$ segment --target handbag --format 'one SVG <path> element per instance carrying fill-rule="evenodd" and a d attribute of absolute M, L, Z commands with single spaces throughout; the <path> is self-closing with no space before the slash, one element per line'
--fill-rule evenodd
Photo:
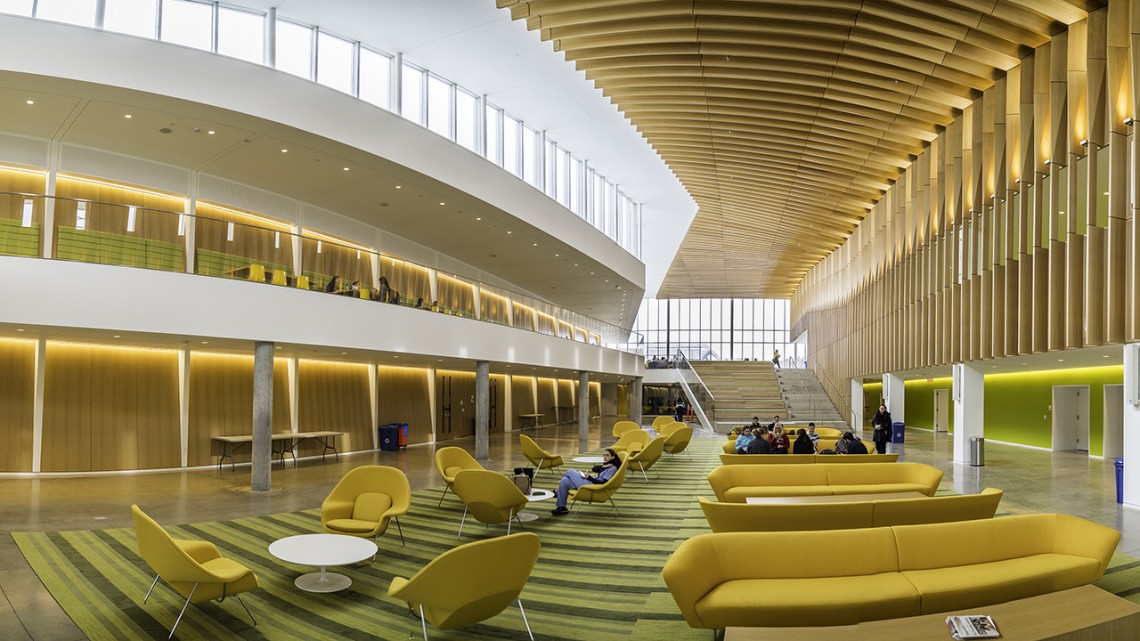
<path fill-rule="evenodd" d="M 532 491 L 533 476 L 535 472 L 535 468 L 515 468 L 511 480 L 520 491 L 525 495 L 529 496 Z"/>

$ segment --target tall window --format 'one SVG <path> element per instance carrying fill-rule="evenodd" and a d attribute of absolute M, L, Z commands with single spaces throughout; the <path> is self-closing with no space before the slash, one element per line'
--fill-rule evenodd
<path fill-rule="evenodd" d="M 391 73 L 392 59 L 386 55 L 361 47 L 359 58 L 359 98 L 388 110 L 391 110 Z"/>
<path fill-rule="evenodd" d="M 404 118 L 421 125 L 425 124 L 423 111 L 424 71 L 408 63 L 404 63 L 401 70 L 402 89 L 401 104 L 401 114 Z"/>
<path fill-rule="evenodd" d="M 456 102 L 456 142 L 468 149 L 475 152 L 479 152 L 476 135 L 476 126 L 477 110 L 479 102 L 477 96 L 458 87 L 455 94 Z"/>
<path fill-rule="evenodd" d="M 96 9 L 94 0 L 39 0 L 36 4 L 36 18 L 72 24 L 88 27 L 94 27 Z"/>
<path fill-rule="evenodd" d="M 213 21 L 213 5 L 181 0 L 163 0 L 160 33 L 163 41 L 208 51 L 212 51 Z"/>
<path fill-rule="evenodd" d="M 317 82 L 321 84 L 345 93 L 353 94 L 353 72 L 354 44 L 348 41 L 323 32 L 318 32 L 317 63 Z"/>
<path fill-rule="evenodd" d="M 503 168 L 517 176 L 521 173 L 520 168 L 519 147 L 520 141 L 519 137 L 520 121 L 504 113 L 503 120 Z"/>
<path fill-rule="evenodd" d="M 502 114 L 501 110 L 488 103 L 486 106 L 484 115 L 487 146 L 485 152 L 485 156 L 487 160 L 496 164 L 502 166 L 503 162 L 502 151 L 502 138 L 500 128 L 502 118 Z"/>
<path fill-rule="evenodd" d="M 451 128 L 452 112 L 451 106 L 452 84 L 433 74 L 428 74 L 427 86 L 428 104 L 428 120 L 427 125 L 430 130 L 447 138 L 451 139 Z"/>
<path fill-rule="evenodd" d="M 275 52 L 277 69 L 306 79 L 312 80 L 313 28 L 278 19 L 276 29 L 276 41 Z"/>
<path fill-rule="evenodd" d="M 218 11 L 218 32 L 217 53 L 260 64 L 264 64 L 264 30 L 265 16 L 261 14 L 219 6 Z"/>
<path fill-rule="evenodd" d="M 681 351 L 691 360 L 770 360 L 777 349 L 786 354 L 791 352 L 787 347 L 789 326 L 790 302 L 784 299 L 677 299 L 663 300 L 649 299 L 642 302 L 632 330 L 644 336 L 646 358 L 667 358 Z"/>
<path fill-rule="evenodd" d="M 148 38 L 156 38 L 157 6 L 158 0 L 106 0 L 104 12 L 104 30 Z"/>

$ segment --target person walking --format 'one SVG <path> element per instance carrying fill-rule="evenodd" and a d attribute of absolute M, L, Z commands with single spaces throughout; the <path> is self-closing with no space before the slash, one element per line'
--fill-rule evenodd
<path fill-rule="evenodd" d="M 778 349 L 776 349 L 773 356 L 772 361 L 776 369 L 781 369 L 780 362 L 781 355 Z"/>
<path fill-rule="evenodd" d="M 879 409 L 872 419 L 873 433 L 873 440 L 877 453 L 883 454 L 887 454 L 887 445 L 890 441 L 893 427 L 891 416 L 884 404 L 880 405 Z"/>

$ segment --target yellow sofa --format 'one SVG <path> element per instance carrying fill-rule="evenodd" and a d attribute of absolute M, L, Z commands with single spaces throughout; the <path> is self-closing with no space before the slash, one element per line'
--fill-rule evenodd
<path fill-rule="evenodd" d="M 958 495 L 909 499 L 834 503 L 752 505 L 740 503 L 724 503 L 698 498 L 702 510 L 713 532 L 744 532 L 848 529 L 946 522 L 993 518 L 1003 494 L 1000 489 L 988 488 L 978 494 Z"/>
<path fill-rule="evenodd" d="M 708 474 L 708 481 L 719 501 L 742 503 L 750 496 L 806 496 L 844 494 L 865 494 L 916 491 L 933 497 L 943 476 L 942 470 L 924 464 L 923 463 L 867 463 L 854 465 L 842 463 L 821 463 L 810 465 L 721 465 Z"/>
<path fill-rule="evenodd" d="M 1117 530 L 1069 515 L 1038 514 L 948 523 L 804 532 L 736 532 L 699 535 L 682 543 L 664 566 L 663 578 L 689 626 L 717 629 L 733 626 L 759 626 L 770 627 L 840 625 L 982 607 L 1090 584 L 1102 576 L 1121 536 Z M 743 562 L 755 558 L 758 550 L 794 549 L 816 551 L 810 554 L 766 554 L 761 562 Z"/>
<path fill-rule="evenodd" d="M 750 464 L 785 464 L 840 463 L 892 463 L 898 461 L 899 453 L 885 454 L 824 455 L 816 454 L 757 455 L 726 454 L 719 455 L 723 465 Z"/>

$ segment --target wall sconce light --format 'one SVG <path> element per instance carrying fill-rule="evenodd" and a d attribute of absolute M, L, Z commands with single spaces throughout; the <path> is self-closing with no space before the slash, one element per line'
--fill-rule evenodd
<path fill-rule="evenodd" d="M 1051 166 L 1053 163 L 1054 162 L 1050 159 L 1046 159 L 1044 163 L 1047 166 Z"/>
<path fill-rule="evenodd" d="M 1123 123 L 1124 124 L 1128 126 L 1132 126 L 1135 121 L 1134 117 L 1129 116 L 1129 117 L 1124 118 Z"/>
<path fill-rule="evenodd" d="M 1080 142 L 1080 146 L 1086 148 L 1087 148 L 1089 144 L 1089 140 L 1087 139 L 1082 139 Z"/>
<path fill-rule="evenodd" d="M 1021 178 L 1017 178 L 1016 180 L 1015 178 L 1015 184 L 1022 184 L 1022 180 Z"/>

